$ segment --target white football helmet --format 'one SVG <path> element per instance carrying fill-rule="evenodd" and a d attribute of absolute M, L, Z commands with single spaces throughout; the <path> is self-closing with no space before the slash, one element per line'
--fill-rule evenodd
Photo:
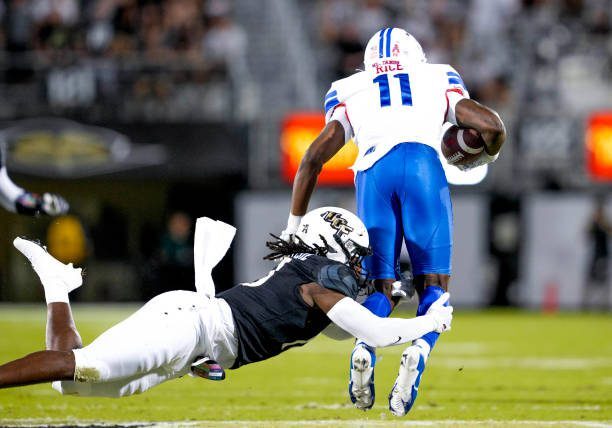
<path fill-rule="evenodd" d="M 329 259 L 354 266 L 359 265 L 362 258 L 370 254 L 369 239 L 366 227 L 358 217 L 349 211 L 338 207 L 322 207 L 308 212 L 302 219 L 294 238 L 311 247 L 326 249 L 325 254 Z"/>
<path fill-rule="evenodd" d="M 426 63 L 427 59 L 420 44 L 413 36 L 403 29 L 399 28 L 385 28 L 374 34 L 367 44 L 364 55 L 364 62 L 366 70 L 370 70 L 378 65 L 382 65 L 384 60 L 394 60 L 399 61 L 402 65 L 406 65 L 418 63 Z"/>

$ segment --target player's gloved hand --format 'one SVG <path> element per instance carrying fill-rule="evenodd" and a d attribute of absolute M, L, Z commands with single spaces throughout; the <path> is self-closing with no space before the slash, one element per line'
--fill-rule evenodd
<path fill-rule="evenodd" d="M 467 171 L 486 164 L 494 162 L 499 156 L 499 153 L 493 156 L 489 155 L 484 149 L 478 158 L 471 162 L 467 164 L 459 165 L 455 165 L 462 171 Z"/>
<path fill-rule="evenodd" d="M 429 316 L 433 319 L 435 323 L 435 327 L 434 331 L 440 333 L 451 330 L 451 323 L 452 319 L 453 307 L 449 305 L 447 306 L 443 306 L 449 301 L 450 294 L 446 292 L 432 304 L 424 316 Z"/>
<path fill-rule="evenodd" d="M 24 192 L 16 201 L 15 203 L 17 214 L 34 215 L 45 214 L 51 216 L 56 216 L 66 214 L 69 209 L 69 204 L 64 198 L 56 194 L 50 193 L 45 193 L 41 195 L 28 192 Z"/>
<path fill-rule="evenodd" d="M 67 201 L 61 196 L 53 193 L 45 193 L 42 195 L 40 209 L 41 212 L 50 216 L 55 216 L 62 215 L 67 213 L 69 209 L 69 205 Z"/>
<path fill-rule="evenodd" d="M 290 242 L 297 231 L 302 218 L 302 216 L 296 216 L 290 213 L 288 219 L 287 223 L 287 227 L 281 232 L 280 237 L 283 241 Z"/>

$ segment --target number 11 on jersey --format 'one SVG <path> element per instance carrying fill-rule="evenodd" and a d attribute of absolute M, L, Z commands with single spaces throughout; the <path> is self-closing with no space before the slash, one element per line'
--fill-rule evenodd
<path fill-rule="evenodd" d="M 380 98 L 380 107 L 387 107 L 391 105 L 391 97 L 389 80 L 387 74 L 383 74 L 373 79 L 373 82 L 379 84 Z M 400 86 L 402 105 L 407 106 L 412 106 L 412 98 L 409 77 L 408 73 L 398 73 L 392 76 L 399 80 Z"/>

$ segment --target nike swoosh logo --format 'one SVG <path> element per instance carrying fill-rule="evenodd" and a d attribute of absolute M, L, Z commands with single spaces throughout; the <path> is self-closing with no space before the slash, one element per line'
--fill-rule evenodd
<path fill-rule="evenodd" d="M 399 343 L 402 339 L 402 337 L 400 336 L 398 336 L 398 339 L 394 342 L 390 344 L 393 345 Z"/>

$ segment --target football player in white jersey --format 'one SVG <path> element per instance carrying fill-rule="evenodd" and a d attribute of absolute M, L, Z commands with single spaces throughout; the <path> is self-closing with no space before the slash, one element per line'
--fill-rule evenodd
<path fill-rule="evenodd" d="M 363 305 L 379 316 L 388 316 L 398 298 L 406 293 L 393 285 L 399 278 L 399 258 L 402 242 L 406 245 L 412 264 L 414 280 L 420 303 L 416 314 L 424 314 L 430 304 L 447 290 L 451 272 L 452 226 L 452 209 L 447 181 L 438 156 L 441 130 L 445 122 L 478 130 L 485 142 L 485 150 L 466 170 L 495 160 L 505 140 L 505 128 L 497 113 L 471 99 L 459 73 L 448 64 L 429 64 L 418 41 L 402 28 L 385 28 L 376 33 L 367 44 L 364 57 L 365 69 L 332 84 L 324 99 L 326 125 L 305 153 L 295 178 L 288 224 L 281 237 L 288 240 L 295 233 L 306 210 L 323 164 L 331 159 L 351 137 L 358 146 L 358 156 L 354 165 L 357 206 L 357 213 L 368 229 L 373 255 L 364 261 L 365 272 L 373 280 L 378 291 L 367 298 Z M 389 397 L 390 410 L 397 416 L 405 415 L 414 403 L 427 358 L 438 337 L 435 332 L 416 340 L 403 353 L 398 377 Z M 351 357 L 349 395 L 355 406 L 366 411 L 374 404 L 374 382 L 375 349 L 359 337 Z"/>
<path fill-rule="evenodd" d="M 195 283 L 197 292 L 181 290 L 164 293 L 149 301 L 133 315 L 105 332 L 84 348 L 72 317 L 68 293 L 82 285 L 81 270 L 59 262 L 34 242 L 18 238 L 14 242 L 15 247 L 29 259 L 44 288 L 47 305 L 47 350 L 33 353 L 0 366 L 0 388 L 54 381 L 53 387 L 64 394 L 119 397 L 142 392 L 163 382 L 191 373 L 213 380 L 223 380 L 224 373 L 222 366 L 233 369 L 273 357 L 292 347 L 302 345 L 321 332 L 332 322 L 350 334 L 363 338 L 378 347 L 408 342 L 428 332 L 442 332 L 450 329 L 453 307 L 443 306 L 449 297 L 446 293 L 422 316 L 411 319 L 377 317 L 354 300 L 361 286 L 356 274 L 364 257 L 369 254 L 368 235 L 364 225 L 354 214 L 337 207 L 324 207 L 310 212 L 303 218 L 304 230 L 298 233 L 295 244 L 278 239 L 267 244 L 272 251 L 266 258 L 280 262 L 268 275 L 252 283 L 240 284 L 216 295 L 211 271 L 227 252 L 235 233 L 233 226 L 206 218 L 197 219 L 194 243 Z"/>
<path fill-rule="evenodd" d="M 10 212 L 27 215 L 35 215 L 44 214 L 52 216 L 62 215 L 68 212 L 69 204 L 59 195 L 51 193 L 44 193 L 41 195 L 29 192 L 18 186 L 12 181 L 8 174 L 4 161 L 4 147 L 0 142 L 0 204 Z"/>

